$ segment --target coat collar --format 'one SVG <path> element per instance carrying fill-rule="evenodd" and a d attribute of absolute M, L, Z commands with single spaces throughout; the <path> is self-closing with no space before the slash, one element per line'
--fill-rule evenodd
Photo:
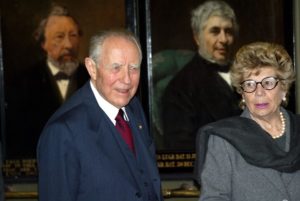
<path fill-rule="evenodd" d="M 269 168 L 274 169 L 280 172 L 294 172 L 300 169 L 300 140 L 299 129 L 300 117 L 292 114 L 288 112 L 290 121 L 291 129 L 290 135 L 291 137 L 290 150 L 286 152 L 280 149 L 272 138 L 254 121 L 250 119 L 242 117 L 234 117 L 226 119 L 213 123 L 212 123 L 200 130 L 198 135 L 200 139 L 200 146 L 201 160 L 198 164 L 200 169 L 202 169 L 206 153 L 206 148 L 209 136 L 210 135 L 216 135 L 223 138 L 235 147 L 249 164 L 263 168 Z"/>

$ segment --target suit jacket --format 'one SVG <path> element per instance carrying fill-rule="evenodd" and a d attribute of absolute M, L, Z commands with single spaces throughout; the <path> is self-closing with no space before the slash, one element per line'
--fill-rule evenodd
<path fill-rule="evenodd" d="M 162 200 L 159 174 L 156 164 L 155 149 L 153 141 L 148 132 L 146 121 L 142 108 L 137 99 L 134 97 L 126 108 L 126 112 L 130 120 L 130 125 L 133 135 L 136 153 L 136 158 L 130 150 L 108 117 L 98 105 L 88 82 L 54 114 L 47 124 L 40 138 L 37 150 L 38 154 L 39 180 L 39 201 L 46 201 L 58 200 L 67 201 L 92 201 L 96 200 L 111 201 L 136 201 L 147 200 L 143 191 L 144 187 L 152 187 L 157 198 L 152 200 Z"/>
<path fill-rule="evenodd" d="M 200 201 L 211 201 L 216 200 L 221 201 L 259 201 L 263 200 L 266 201 L 287 200 L 291 201 L 295 200 L 299 200 L 300 196 L 299 186 L 300 184 L 300 170 L 296 171 L 292 173 L 280 172 L 272 168 L 264 168 L 252 165 L 245 160 L 240 151 L 227 140 L 222 137 L 215 135 L 209 135 L 209 137 L 203 170 L 197 179 L 199 182 L 201 179 L 201 188 Z M 295 131 L 299 130 L 299 122 L 294 124 L 294 118 L 291 122 L 291 131 Z M 216 133 L 214 125 L 205 128 L 210 129 L 204 132 Z M 229 135 L 231 134 L 230 129 L 218 127 L 218 131 L 221 130 Z M 287 134 L 286 138 L 288 142 L 285 146 L 290 147 L 290 136 Z M 248 148 L 256 145 L 249 142 L 248 143 Z M 238 135 L 245 135 L 246 131 L 244 132 L 241 130 Z M 197 160 L 202 161 L 199 153 L 198 151 Z M 266 161 L 271 161 L 270 158 L 264 156 Z M 258 151 L 257 155 L 262 155 L 265 153 Z M 201 142 L 197 141 L 197 146 L 199 146 Z M 249 128 L 250 132 L 255 129 Z M 263 135 L 268 135 L 265 133 L 260 133 Z M 205 133 L 199 134 L 200 137 Z"/>
<path fill-rule="evenodd" d="M 9 107 L 9 126 L 8 131 L 9 135 L 8 142 L 8 157 L 18 158 L 22 157 L 31 158 L 35 158 L 36 154 L 36 147 L 38 139 L 43 127 L 54 112 L 60 107 L 63 102 L 63 100 L 60 94 L 58 86 L 47 65 L 46 60 L 39 62 L 38 63 L 21 74 L 16 88 L 13 92 L 16 94 Z M 67 94 L 67 98 L 83 85 L 90 78 L 84 65 L 81 64 L 70 78 L 69 86 Z M 16 141 L 19 141 L 18 145 L 16 145 Z M 13 149 L 9 149 L 9 147 L 13 147 Z"/>
<path fill-rule="evenodd" d="M 241 112 L 238 106 L 238 102 L 239 96 L 218 73 L 221 67 L 217 64 L 211 63 L 205 60 L 197 54 L 196 54 L 190 62 L 180 71 L 176 75 L 169 83 L 162 97 L 162 111 L 163 127 L 165 142 L 165 146 L 169 149 L 176 149 L 195 150 L 196 131 L 202 126 L 208 123 L 227 117 L 236 115 Z"/>

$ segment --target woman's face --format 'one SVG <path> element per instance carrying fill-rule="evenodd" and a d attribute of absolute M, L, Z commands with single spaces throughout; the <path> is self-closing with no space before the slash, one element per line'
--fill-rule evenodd
<path fill-rule="evenodd" d="M 248 93 L 243 91 L 242 95 L 243 99 L 244 97 L 245 103 L 250 112 L 252 116 L 259 118 L 266 118 L 270 117 L 277 112 L 278 112 L 282 99 L 286 96 L 286 92 L 282 88 L 280 80 L 277 85 L 274 89 L 268 90 L 263 88 L 261 84 L 256 84 L 256 90 L 251 93 Z M 273 67 L 269 66 L 268 66 L 261 68 L 258 74 L 258 70 L 253 70 L 250 75 L 249 77 L 244 77 L 244 80 L 253 80 L 256 82 L 261 82 L 264 78 L 269 77 L 277 77 L 276 72 Z"/>

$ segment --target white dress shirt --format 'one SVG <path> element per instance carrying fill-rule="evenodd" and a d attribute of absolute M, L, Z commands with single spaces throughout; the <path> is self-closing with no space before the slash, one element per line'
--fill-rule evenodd
<path fill-rule="evenodd" d="M 93 93 L 99 106 L 106 114 L 112 122 L 115 126 L 116 125 L 116 121 L 115 119 L 119 111 L 119 109 L 114 106 L 102 97 L 94 86 L 92 82 L 90 80 L 90 85 Z M 129 121 L 129 119 L 126 112 L 125 107 L 120 108 L 123 110 L 124 114 L 124 119 L 127 121 Z"/>
<path fill-rule="evenodd" d="M 60 80 L 56 80 L 56 82 L 59 88 L 62 98 L 65 99 L 66 97 L 68 87 L 69 83 L 69 79 L 64 79 Z M 50 70 L 53 76 L 55 76 L 60 70 L 50 62 L 48 61 L 47 63 Z"/>

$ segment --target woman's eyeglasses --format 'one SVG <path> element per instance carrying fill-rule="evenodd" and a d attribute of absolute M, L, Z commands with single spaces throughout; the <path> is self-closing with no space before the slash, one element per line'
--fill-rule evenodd
<path fill-rule="evenodd" d="M 241 83 L 240 86 L 243 91 L 247 93 L 251 93 L 255 91 L 257 87 L 258 84 L 261 84 L 262 87 L 267 90 L 271 90 L 275 88 L 277 85 L 279 81 L 284 80 L 275 77 L 269 76 L 271 77 L 267 77 L 263 78 L 260 82 L 257 82 L 253 80 L 246 80 Z"/>

